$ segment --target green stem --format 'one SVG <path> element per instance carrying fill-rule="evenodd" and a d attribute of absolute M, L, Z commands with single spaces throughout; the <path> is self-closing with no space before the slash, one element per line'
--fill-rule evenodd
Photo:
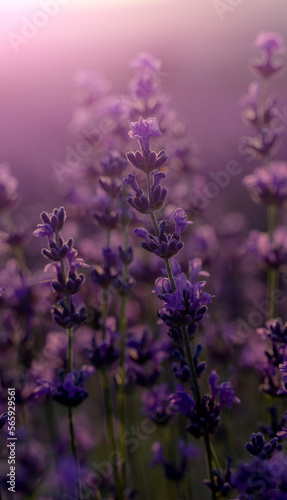
<path fill-rule="evenodd" d="M 77 468 L 78 474 L 79 500 L 82 500 L 81 489 L 80 468 L 77 447 L 77 442 L 75 434 L 74 425 L 73 407 L 68 406 L 68 419 L 69 425 L 70 441 L 72 454 Z M 71 327 L 67 330 L 68 336 L 67 361 L 68 361 L 68 372 L 72 372 L 73 368 L 73 327 Z"/>
<path fill-rule="evenodd" d="M 49 435 L 50 443 L 53 449 L 55 443 L 59 442 L 58 441 L 58 435 L 54 408 L 53 401 L 50 396 L 48 396 L 45 402 L 45 413 Z"/>
<path fill-rule="evenodd" d="M 274 304 L 273 292 L 278 287 L 278 283 L 279 271 L 276 269 L 268 267 L 267 272 L 267 300 L 270 305 L 270 311 L 266 315 L 266 320 L 276 316 L 277 312 L 276 304 Z M 272 236 L 277 225 L 278 221 L 278 208 L 275 204 L 267 205 L 267 231 L 270 236 Z M 264 126 L 264 104 L 267 98 L 268 86 L 267 82 L 262 82 L 260 99 L 261 103 L 260 111 L 261 113 L 260 120 L 261 126 Z M 269 156 L 265 156 L 264 161 L 264 165 L 267 170 L 270 163 L 270 159 Z"/>
<path fill-rule="evenodd" d="M 75 434 L 74 425 L 73 407 L 68 406 L 68 418 L 70 438 L 71 450 L 72 454 L 74 458 L 78 473 L 79 500 L 82 500 L 81 487 L 80 472 L 80 468 L 78 455 L 77 448 L 77 442 Z M 68 373 L 72 372 L 73 368 L 73 327 L 71 327 L 66 330 L 68 335 L 67 356 L 67 371 Z M 69 293 L 65 292 L 66 303 L 67 307 L 71 310 L 71 301 Z M 60 260 L 61 270 L 64 280 L 66 280 L 66 274 L 63 259 Z M 59 247 L 60 245 L 60 238 L 58 232 L 56 235 L 56 241 Z"/>
<path fill-rule="evenodd" d="M 166 487 L 167 496 L 167 500 L 174 500 L 176 499 L 175 490 L 175 485 L 173 481 L 165 481 Z"/>
<path fill-rule="evenodd" d="M 133 457 L 134 457 L 130 464 L 131 468 L 131 474 L 133 481 L 132 487 L 136 486 L 137 490 L 142 493 L 139 497 L 140 500 L 147 500 L 149 497 L 148 489 L 148 485 L 146 479 L 146 469 L 144 449 L 143 447 L 140 447 L 139 452 L 135 451 Z M 138 397 L 135 402 L 135 396 L 138 395 L 134 392 L 130 393 L 127 401 L 129 412 L 130 421 L 134 423 L 138 417 Z"/>
<path fill-rule="evenodd" d="M 201 394 L 193 358 L 187 330 L 186 325 L 181 326 L 184 348 L 185 353 L 190 371 L 192 382 L 192 388 L 195 398 L 196 404 L 200 404 L 201 400 Z M 210 479 L 213 485 L 214 484 L 214 480 L 212 472 L 212 461 L 213 459 L 210 444 L 210 437 L 208 431 L 205 431 L 204 437 L 209 473 Z M 176 287 L 169 258 L 164 259 L 168 277 L 170 282 L 173 293 L 176 289 Z M 150 214 L 155 232 L 157 237 L 159 236 L 159 230 L 155 215 L 153 210 L 150 210 Z M 147 185 L 149 198 L 149 202 L 151 199 L 151 193 L 150 174 L 147 174 Z M 216 499 L 216 495 L 214 491 L 212 491 L 212 497 L 214 500 Z M 217 457 L 215 462 L 219 463 Z M 214 450 L 213 451 L 216 457 Z"/>
<path fill-rule="evenodd" d="M 121 375 L 120 377 L 119 396 L 119 410 L 120 432 L 120 449 L 122 465 L 122 471 L 124 485 L 126 482 L 126 463 L 127 459 L 126 455 L 125 436 L 126 409 L 125 398 L 125 355 L 126 333 L 126 296 L 122 296 L 121 299 L 120 327 L 121 341 L 120 371 Z"/>
<path fill-rule="evenodd" d="M 271 236 L 277 225 L 278 211 L 278 209 L 276 205 L 272 204 L 273 205 L 268 205 L 267 210 L 267 231 Z"/>
<path fill-rule="evenodd" d="M 173 460 L 172 459 L 170 451 L 171 451 L 170 447 L 169 436 L 168 436 L 164 425 L 158 428 L 160 438 L 163 445 L 164 453 L 168 458 L 169 461 Z M 161 472 L 166 492 L 166 500 L 173 500 L 176 498 L 174 481 L 172 480 L 168 480 L 164 474 L 164 473 L 163 469 Z"/>
<path fill-rule="evenodd" d="M 192 387 L 196 402 L 198 405 L 201 401 L 201 397 L 199 385 L 195 367 L 189 341 L 187 329 L 185 325 L 184 324 L 181 328 L 182 332 L 184 347 L 185 352 L 187 359 L 191 375 L 192 383 Z"/>
<path fill-rule="evenodd" d="M 105 338 L 105 334 L 106 328 L 105 328 L 108 315 L 108 295 L 109 291 L 107 286 L 106 288 L 103 288 L 102 294 L 102 337 L 103 341 Z M 111 233 L 111 229 L 108 229 L 106 233 L 107 239 L 107 247 L 111 246 L 110 245 Z"/>
<path fill-rule="evenodd" d="M 68 371 L 71 372 L 73 369 L 73 351 L 72 347 L 73 339 L 73 329 L 71 326 L 70 328 L 66 330 L 68 334 L 67 358 L 68 367 Z M 62 275 L 63 275 L 64 281 L 66 280 L 66 274 L 63 260 L 61 258 L 60 262 Z M 66 292 L 65 291 L 66 304 L 69 309 L 71 309 L 71 302 L 70 295 Z M 56 235 L 56 241 L 59 247 L 60 247 L 60 240 L 58 232 Z"/>
<path fill-rule="evenodd" d="M 103 387 L 104 401 L 106 416 L 107 428 L 110 450 L 112 452 L 117 452 L 117 446 L 114 428 L 113 417 L 113 412 L 111 402 L 111 396 L 108 376 L 105 370 L 102 370 L 101 374 Z M 112 461 L 113 470 L 117 497 L 118 500 L 124 500 L 124 490 L 122 477 L 118 473 L 117 464 L 114 459 Z"/>
<path fill-rule="evenodd" d="M 117 464 L 113 462 L 113 471 L 116 491 L 117 499 L 121 500 L 125 500 L 125 482 L 126 472 L 125 441 L 124 437 L 125 431 L 125 404 L 124 383 L 125 375 L 124 368 L 125 346 L 125 338 L 126 324 L 125 313 L 126 299 L 123 295 L 121 298 L 121 304 L 120 323 L 119 327 L 121 335 L 121 345 L 120 366 L 121 380 L 119 390 L 119 410 L 120 432 L 120 445 L 121 467 L 121 473 L 118 472 Z M 111 451 L 117 453 L 118 451 L 118 445 L 115 434 L 113 419 L 112 398 L 110 390 L 108 375 L 105 370 L 102 370 L 102 376 L 105 410 L 106 414 L 108 438 Z M 102 319 L 102 337 L 105 338 L 105 326 L 108 315 L 108 287 L 103 290 Z M 107 230 L 107 245 L 109 248 L 111 235 L 111 230 Z M 126 271 L 126 265 L 124 268 L 123 277 L 125 277 Z M 125 242 L 127 237 L 126 228 L 125 229 Z"/>
<path fill-rule="evenodd" d="M 71 440 L 71 447 L 72 453 L 75 459 L 75 462 L 77 459 L 77 445 L 76 438 L 74 430 L 74 424 L 73 411 L 71 406 L 68 406 L 68 414 L 69 428 Z"/>
<path fill-rule="evenodd" d="M 262 81 L 261 85 L 260 100 L 261 105 L 259 108 L 259 129 L 265 125 L 264 120 L 264 104 L 266 100 L 267 96 L 268 89 L 268 85 L 266 81 Z"/>
<path fill-rule="evenodd" d="M 119 328 L 121 336 L 120 374 L 119 399 L 119 411 L 120 433 L 120 450 L 122 465 L 122 475 L 124 490 L 126 485 L 127 461 L 127 455 L 125 441 L 126 415 L 125 381 L 125 359 L 126 337 L 127 322 L 126 313 L 127 296 L 125 294 L 121 296 L 121 302 L 120 321 Z M 128 239 L 127 226 L 124 227 L 125 241 L 125 250 L 127 250 L 128 244 Z M 122 275 L 123 279 L 127 278 L 128 272 L 128 268 L 125 263 Z"/>
<path fill-rule="evenodd" d="M 268 300 L 270 304 L 270 307 L 266 319 L 270 319 L 276 317 L 277 315 L 277 304 L 273 301 L 275 300 L 274 293 L 275 291 L 278 287 L 278 283 L 279 273 L 278 269 L 270 268 L 268 268 L 267 273 L 267 286 Z"/>
<path fill-rule="evenodd" d="M 217 456 L 214 448 L 212 442 L 210 442 L 210 448 L 212 456 L 212 458 L 215 464 L 217 470 L 219 473 L 222 469 Z"/>
<path fill-rule="evenodd" d="M 200 404 L 201 400 L 201 395 L 197 377 L 194 363 L 190 345 L 186 326 L 185 325 L 181 327 L 183 337 L 185 353 L 187 358 L 188 363 L 191 375 L 192 383 L 192 387 L 195 398 L 197 404 Z M 210 437 L 207 429 L 204 434 L 204 439 L 206 451 L 209 475 L 212 485 L 214 485 L 214 478 L 212 472 L 212 459 L 216 467 L 220 472 L 220 465 L 218 469 L 219 462 L 213 448 L 211 450 L 211 446 Z M 216 495 L 214 491 L 212 491 L 212 496 L 214 500 L 216 499 Z"/>
<path fill-rule="evenodd" d="M 165 258 L 165 264 L 169 280 L 173 291 L 177 290 L 176 289 L 176 288 L 172 271 L 169 259 L 167 258 Z"/>
<path fill-rule="evenodd" d="M 82 500 L 81 488 L 80 469 L 77 447 L 77 442 L 74 429 L 74 423 L 73 408 L 70 406 L 68 406 L 68 413 L 69 431 L 70 435 L 71 449 L 77 469 L 78 481 L 78 496 L 79 500 Z"/>
<path fill-rule="evenodd" d="M 106 321 L 108 314 L 108 288 L 103 288 L 102 305 L 102 337 L 103 341 L 105 339 Z"/>
<path fill-rule="evenodd" d="M 107 247 L 111 246 L 110 245 L 111 235 L 111 229 L 108 229 L 107 232 Z"/>
<path fill-rule="evenodd" d="M 268 267 L 267 272 L 267 299 L 270 305 L 270 310 L 268 311 L 266 319 L 271 319 L 277 315 L 277 308 L 274 302 L 275 297 L 273 296 L 274 292 L 278 287 L 279 275 L 279 270 L 275 268 Z M 269 205 L 267 208 L 267 231 L 271 238 L 277 225 L 278 213 L 278 207 L 275 205 Z"/>
<path fill-rule="evenodd" d="M 204 434 L 204 438 L 206 451 L 208 467 L 209 476 L 211 481 L 212 485 L 214 485 L 214 480 L 212 472 L 212 454 L 210 444 L 210 440 L 208 431 L 206 430 Z M 212 490 L 212 496 L 213 500 L 216 500 L 216 494 L 214 490 Z"/>
<path fill-rule="evenodd" d="M 191 471 L 189 471 L 184 480 L 184 499 L 187 500 L 192 500 L 194 499 L 192 487 Z"/>
<path fill-rule="evenodd" d="M 71 372 L 73 369 L 73 329 L 71 326 L 68 330 L 68 372 Z"/>

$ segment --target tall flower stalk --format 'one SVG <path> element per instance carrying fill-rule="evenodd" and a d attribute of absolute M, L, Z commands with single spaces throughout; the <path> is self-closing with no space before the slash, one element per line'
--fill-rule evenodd
<path fill-rule="evenodd" d="M 276 56 L 284 51 L 283 39 L 277 33 L 261 33 L 256 38 L 255 45 L 261 52 L 261 58 L 252 62 L 251 69 L 260 80 L 251 83 L 248 94 L 241 99 L 244 106 L 243 118 L 245 122 L 256 130 L 256 136 L 247 138 L 244 145 L 251 154 L 262 162 L 262 167 L 257 168 L 252 175 L 247 176 L 243 181 L 249 190 L 254 201 L 264 204 L 266 208 L 266 225 L 268 234 L 272 239 L 279 222 L 280 208 L 285 199 L 286 171 L 281 163 L 272 161 L 272 157 L 276 154 L 282 129 L 278 121 L 278 112 L 276 106 L 276 99 L 268 94 L 271 80 L 282 72 L 283 66 L 276 61 Z M 272 295 L 278 288 L 280 276 L 280 270 L 278 266 L 267 265 L 267 296 L 270 306 L 266 320 L 277 315 L 277 307 Z"/>
<path fill-rule="evenodd" d="M 147 188 L 147 194 L 140 188 L 135 175 L 129 173 L 124 182 L 130 185 L 136 195 L 127 197 L 128 203 L 139 212 L 150 216 L 155 235 L 143 227 L 134 229 L 135 235 L 143 239 L 141 244 L 144 249 L 156 255 L 164 260 L 167 274 L 167 278 L 159 278 L 156 282 L 156 290 L 158 297 L 166 303 L 158 313 L 159 318 L 164 322 L 169 329 L 169 335 L 173 338 L 180 339 L 183 344 L 185 356 L 189 370 L 189 376 L 194 399 L 192 404 L 195 408 L 195 414 L 191 418 L 200 420 L 197 438 L 203 435 L 206 451 L 208 468 L 211 483 L 212 499 L 216 499 L 216 490 L 214 482 L 214 471 L 218 464 L 211 447 L 210 440 L 210 431 L 217 425 L 218 421 L 213 423 L 207 421 L 214 418 L 209 411 L 213 411 L 210 407 L 204 417 L 200 414 L 206 410 L 206 398 L 202 397 L 193 353 L 191 349 L 190 340 L 194 335 L 197 324 L 203 317 L 207 309 L 206 305 L 211 302 L 211 296 L 203 291 L 204 282 L 193 284 L 187 280 L 185 275 L 177 270 L 176 275 L 172 268 L 171 258 L 175 256 L 184 246 L 180 236 L 186 227 L 193 223 L 187 221 L 185 212 L 181 208 L 176 209 L 173 215 L 175 227 L 172 234 L 166 233 L 169 225 L 167 220 L 157 221 L 155 212 L 163 207 L 168 191 L 160 185 L 161 180 L 165 178 L 166 174 L 159 170 L 167 161 L 167 155 L 163 150 L 158 153 L 150 150 L 151 137 L 160 137 L 161 133 L 157 120 L 153 118 L 144 119 L 140 118 L 139 122 L 131 122 L 130 137 L 138 139 L 141 151 L 127 153 L 127 158 L 132 165 L 146 174 Z M 200 263 L 190 262 L 191 274 L 195 277 L 201 272 Z M 239 400 L 230 393 L 230 403 Z M 215 400 L 218 389 L 213 395 Z"/>
<path fill-rule="evenodd" d="M 64 225 L 66 218 L 65 210 L 62 206 L 60 209 L 54 209 L 51 214 L 44 212 L 41 215 L 42 222 L 34 232 L 34 236 L 46 236 L 48 240 L 49 248 L 42 250 L 43 255 L 52 262 L 45 268 L 53 268 L 56 272 L 57 279 L 52 282 L 52 286 L 55 291 L 61 298 L 53 308 L 53 317 L 55 322 L 66 330 L 68 338 L 67 350 L 66 377 L 64 383 L 56 389 L 48 385 L 48 391 L 51 391 L 55 400 L 67 406 L 71 450 L 78 472 L 78 498 L 81 500 L 82 496 L 81 492 L 80 469 L 77 448 L 77 442 L 75 434 L 74 423 L 73 407 L 79 405 L 88 394 L 83 390 L 80 381 L 84 379 L 83 374 L 76 375 L 73 362 L 73 335 L 74 327 L 86 321 L 87 317 L 85 306 L 77 312 L 73 303 L 72 296 L 78 293 L 83 284 L 85 279 L 84 274 L 77 274 L 77 268 L 84 267 L 90 267 L 81 259 L 77 258 L 77 252 L 73 247 L 73 241 L 70 237 L 65 243 L 61 235 L 61 231 Z"/>

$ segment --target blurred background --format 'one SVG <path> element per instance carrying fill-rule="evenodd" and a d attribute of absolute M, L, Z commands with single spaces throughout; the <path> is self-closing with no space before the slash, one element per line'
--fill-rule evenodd
<path fill-rule="evenodd" d="M 187 137 L 196 161 L 208 182 L 213 180 L 212 174 L 226 170 L 230 162 L 240 167 L 225 188 L 219 187 L 217 193 L 208 197 L 206 211 L 200 214 L 198 227 L 194 226 L 180 261 L 185 265 L 190 256 L 203 256 L 204 264 L 211 272 L 209 288 L 217 297 L 211 312 L 212 324 L 204 338 L 212 360 L 210 366 L 221 365 L 222 380 L 229 379 L 238 363 L 233 354 L 233 340 L 241 346 L 246 339 L 247 347 L 242 357 L 250 356 L 243 366 L 253 367 L 263 353 L 258 347 L 257 336 L 248 353 L 250 332 L 260 324 L 248 326 L 248 336 L 241 332 L 243 320 L 249 321 L 255 303 L 265 298 L 265 286 L 257 278 L 259 266 L 254 271 L 239 249 L 248 230 L 257 227 L 263 229 L 266 224 L 265 210 L 253 202 L 240 181 L 261 162 L 242 151 L 242 137 L 255 134 L 242 123 L 240 101 L 254 78 L 249 68 L 251 61 L 259 54 L 253 43 L 259 31 L 279 32 L 287 45 L 287 2 L 282 0 L 138 0 L 0 0 L 0 62 L 0 108 L 1 112 L 0 161 L 10 165 L 12 173 L 19 181 L 22 200 L 15 208 L 17 225 L 26 227 L 28 220 L 27 239 L 32 238 L 27 249 L 28 267 L 44 266 L 40 250 L 44 243 L 31 236 L 43 210 L 50 212 L 56 206 L 66 205 L 61 179 L 56 175 L 54 164 L 65 164 L 68 155 L 75 150 L 75 131 L 71 125 L 77 103 L 75 75 L 81 70 L 95 70 L 102 74 L 110 84 L 112 96 L 128 94 L 128 85 L 134 73 L 130 65 L 139 52 L 148 52 L 161 61 L 160 83 L 163 93 L 170 97 L 170 109 L 175 110 L 178 118 L 187 128 Z M 242 404 L 238 412 L 236 438 L 231 433 L 233 415 L 226 417 L 227 434 L 219 434 L 220 454 L 224 456 L 228 440 L 234 444 L 232 452 L 236 459 L 243 454 L 242 435 L 247 439 L 262 409 L 252 393 L 257 394 L 258 380 L 247 371 L 246 378 L 239 375 L 237 383 Z M 91 231 L 92 220 L 85 216 L 93 202 L 93 188 L 87 167 L 85 185 L 91 191 L 81 191 L 81 179 L 75 177 L 80 199 L 78 206 L 70 199 L 68 218 L 81 223 L 68 225 L 66 237 L 76 235 L 84 258 L 93 263 L 101 260 L 100 227 Z M 287 128 L 287 71 L 281 77 L 272 81 L 271 93 L 279 98 L 276 104 L 282 135 L 282 144 L 275 159 L 287 160 L 286 132 Z M 183 171 L 184 178 L 178 190 L 173 180 L 179 171 L 170 172 L 170 198 L 180 207 L 183 185 L 189 202 L 195 176 L 192 169 Z M 145 285 L 138 293 L 138 315 L 146 316 L 151 304 L 144 297 L 147 289 Z M 141 276 L 139 263 L 139 282 L 149 286 L 158 268 L 147 265 Z M 128 123 L 119 123 L 131 150 L 138 146 L 128 138 Z M 1 286 L 11 282 L 12 295 L 14 284 L 9 273 L 2 278 Z M 33 280 L 31 287 L 43 282 L 42 270 Z M 170 146 L 167 133 L 160 138 L 165 140 L 168 154 Z M 144 455 L 148 458 L 150 442 L 146 442 Z M 197 222 L 197 213 L 188 213 L 188 217 Z M 279 56 L 286 68 L 286 53 Z M 100 129 L 108 124 L 96 122 L 96 126 Z M 98 315 L 100 306 L 92 304 Z M 266 317 L 260 312 L 261 324 Z M 149 482 L 158 487 L 155 475 L 155 480 Z M 45 312 L 50 316 L 50 304 Z"/>
<path fill-rule="evenodd" d="M 208 172 L 224 169 L 229 160 L 238 160 L 242 168 L 242 176 L 234 178 L 239 190 L 238 198 L 233 189 L 232 202 L 235 209 L 240 207 L 243 192 L 248 200 L 248 194 L 241 188 L 239 179 L 255 166 L 255 161 L 250 165 L 238 150 L 240 136 L 249 132 L 242 122 L 239 101 L 253 78 L 247 65 L 257 52 L 252 45 L 259 31 L 278 31 L 287 40 L 286 18 L 287 14 L 287 3 L 277 0 L 129 0 L 1 0 L 1 85 L 0 90 L 1 128 L 0 141 L 1 161 L 8 162 L 20 182 L 23 200 L 41 204 L 42 209 L 57 188 L 57 179 L 51 166 L 54 161 L 64 161 L 67 146 L 74 146 L 68 127 L 74 106 L 75 89 L 72 78 L 77 70 L 86 68 L 100 70 L 112 84 L 114 92 L 124 93 L 132 72 L 128 63 L 139 51 L 147 51 L 163 61 L 162 72 L 162 89 L 170 96 L 172 105 L 196 142 L 202 169 Z M 279 95 L 278 106 L 283 115 L 286 104 L 286 73 L 273 83 L 273 91 Z M 283 159 L 287 154 L 284 141 L 278 156 Z M 216 198 L 217 203 L 226 203 L 226 192 Z"/>

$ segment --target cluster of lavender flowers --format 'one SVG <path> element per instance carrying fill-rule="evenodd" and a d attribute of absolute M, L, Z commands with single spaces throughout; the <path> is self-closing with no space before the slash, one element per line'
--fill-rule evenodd
<path fill-rule="evenodd" d="M 255 39 L 262 56 L 250 66 L 260 81 L 253 82 L 242 100 L 244 122 L 253 128 L 254 135 L 244 140 L 244 147 L 260 164 L 242 180 L 254 202 L 266 207 L 266 232 L 253 229 L 247 237 L 244 215 L 236 212 L 218 218 L 220 224 L 198 207 L 190 195 L 190 187 L 204 182 L 204 176 L 197 173 L 198 163 L 184 126 L 180 123 L 162 91 L 161 61 L 143 52 L 131 64 L 134 74 L 126 95 L 112 95 L 106 78 L 96 72 L 79 72 L 75 78 L 79 97 L 70 128 L 75 133 L 77 152 L 83 144 L 89 148 L 56 171 L 66 206 L 41 213 L 41 222 L 34 231 L 34 244 L 28 242 L 33 229 L 16 213 L 20 200 L 18 183 L 6 164 L 0 164 L 0 253 L 5 266 L 0 271 L 1 362 L 0 433 L 9 435 L 7 401 L 9 388 L 15 387 L 16 399 L 17 472 L 16 477 L 17 498 L 47 500 L 74 499 L 144 500 L 151 497 L 170 500 L 213 499 L 259 500 L 287 499 L 287 459 L 284 446 L 287 435 L 287 413 L 284 407 L 287 391 L 287 325 L 284 321 L 284 292 L 287 249 L 284 210 L 287 198 L 287 163 L 273 159 L 279 148 L 282 133 L 275 99 L 269 93 L 268 83 L 283 70 L 277 59 L 284 49 L 280 35 L 265 32 Z M 6 490 L 6 448 L 2 447 L 0 493 Z M 260 300 L 260 323 L 247 324 Z M 236 324 L 248 326 L 248 336 L 239 336 Z M 47 249 L 35 248 L 41 236 L 47 238 Z M 136 138 L 139 149 L 130 150 Z M 32 266 L 39 254 L 38 270 Z M 258 432 L 252 432 L 258 419 Z"/>

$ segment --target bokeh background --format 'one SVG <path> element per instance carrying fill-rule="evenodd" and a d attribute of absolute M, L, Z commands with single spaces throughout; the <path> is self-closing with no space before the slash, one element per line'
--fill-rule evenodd
<path fill-rule="evenodd" d="M 253 44 L 258 32 L 271 31 L 280 32 L 287 46 L 287 1 L 281 0 L 0 0 L 0 62 L 0 111 L 1 115 L 0 160 L 9 164 L 13 174 L 19 181 L 22 200 L 15 209 L 15 218 L 20 226 L 22 216 L 34 229 L 39 220 L 39 214 L 64 204 L 63 187 L 52 168 L 55 162 L 64 163 L 69 148 L 74 148 L 75 141 L 70 124 L 76 104 L 75 74 L 82 69 L 98 70 L 111 82 L 113 94 L 126 94 L 128 83 L 134 73 L 128 63 L 141 51 L 149 52 L 162 61 L 161 86 L 164 93 L 169 95 L 171 108 L 176 110 L 179 120 L 186 125 L 193 152 L 203 175 L 211 181 L 210 174 L 224 170 L 231 161 L 237 161 L 241 171 L 210 201 L 205 212 L 198 217 L 199 224 L 208 223 L 208 235 L 215 228 L 221 247 L 211 248 L 211 284 L 208 289 L 218 297 L 210 314 L 216 329 L 210 329 L 210 336 L 218 339 L 224 319 L 231 322 L 234 330 L 237 316 L 247 318 L 248 306 L 252 311 L 252 300 L 265 297 L 265 289 L 259 286 L 247 264 L 242 275 L 240 267 L 235 268 L 239 241 L 253 227 L 265 229 L 266 219 L 265 211 L 250 200 L 247 190 L 242 186 L 241 179 L 261 163 L 242 152 L 241 146 L 242 136 L 253 134 L 242 122 L 239 101 L 253 79 L 249 66 L 258 53 Z M 259 417 L 259 399 L 252 399 L 258 392 L 258 379 L 248 371 L 245 378 L 238 377 L 239 394 L 243 404 L 238 411 L 236 437 L 231 432 L 235 459 L 245 454 L 243 445 Z M 277 108 L 282 118 L 282 144 L 276 159 L 287 160 L 286 132 L 287 128 L 287 71 L 281 77 L 272 81 L 272 93 L 278 96 Z M 30 268 L 43 267 L 43 261 L 40 251 L 43 241 L 35 241 L 29 228 L 30 239 L 27 251 Z M 229 377 L 229 353 L 227 345 L 225 350 L 211 353 L 221 367 L 223 381 Z M 243 212 L 247 217 L 247 228 L 239 219 L 239 227 L 234 227 L 237 218 L 232 217 L 223 225 L 224 215 L 236 211 Z M 185 255 L 197 256 L 196 238 L 192 236 Z M 218 436 L 220 454 L 224 456 L 227 438 L 224 433 Z M 224 423 L 228 433 L 232 426 L 232 416 L 226 416 Z M 144 454 L 148 463 L 151 443 L 147 443 Z M 38 278 L 33 278 L 33 286 L 43 281 L 42 270 Z M 46 8 L 55 9 L 53 15 L 45 15 Z M 158 487 L 156 474 L 150 483 Z M 282 58 L 285 68 L 287 56 L 283 54 Z M 91 236 L 98 243 L 97 232 Z M 97 253 L 101 252 L 100 245 L 95 245 Z M 131 141 L 131 149 L 135 148 L 135 141 Z M 253 367 L 253 356 L 248 365 Z M 244 303 L 239 302 L 244 294 Z M 35 31 L 35 18 L 38 24 Z"/>
<path fill-rule="evenodd" d="M 214 201 L 229 208 L 240 209 L 243 195 L 249 208 L 248 196 L 239 181 L 256 163 L 248 164 L 244 155 L 238 153 L 239 138 L 248 132 L 242 122 L 239 101 L 253 78 L 247 66 L 256 53 L 253 43 L 258 31 L 278 31 L 287 41 L 287 4 L 281 0 L 246 0 L 217 2 L 213 0 L 60 0 L 42 0 L 1 0 L 0 10 L 1 64 L 0 106 L 1 112 L 1 130 L 0 139 L 1 161 L 8 162 L 21 185 L 24 211 L 27 202 L 50 208 L 51 192 L 56 196 L 57 179 L 51 166 L 53 161 L 64 161 L 67 146 L 74 146 L 68 127 L 74 106 L 73 74 L 80 68 L 98 69 L 111 81 L 114 93 L 124 93 L 132 72 L 128 63 L 140 51 L 148 51 L 163 61 L 163 91 L 170 95 L 172 107 L 178 111 L 178 116 L 187 126 L 197 146 L 202 169 L 206 172 L 224 169 L 229 160 L 239 160 L 243 174 L 233 179 L 232 199 L 224 190 Z M 43 5 L 56 3 L 58 11 L 29 39 L 20 40 L 26 22 L 36 17 L 40 25 Z M 286 104 L 286 73 L 273 83 L 273 91 L 279 95 L 278 107 L 283 115 Z M 283 159 L 287 154 L 286 140 L 278 156 Z M 227 4 L 227 11 L 219 7 Z"/>

